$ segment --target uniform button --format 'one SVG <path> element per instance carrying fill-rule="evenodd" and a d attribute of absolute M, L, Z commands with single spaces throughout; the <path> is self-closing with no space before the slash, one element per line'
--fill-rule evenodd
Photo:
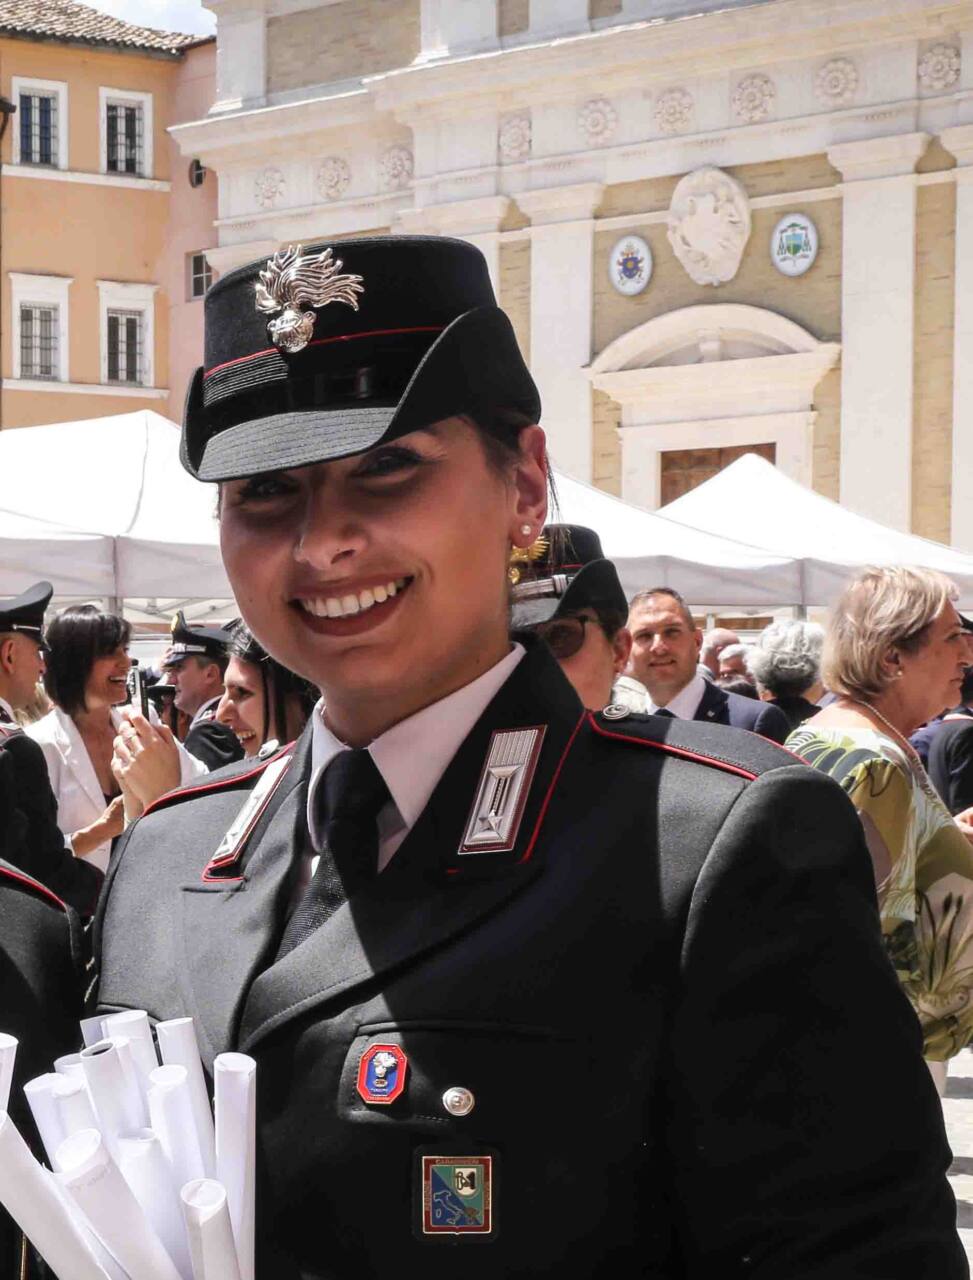
<path fill-rule="evenodd" d="M 473 1094 L 470 1090 L 463 1087 L 451 1087 L 444 1094 L 442 1099 L 445 1110 L 453 1116 L 462 1117 L 468 1115 L 473 1109 L 475 1105 L 475 1099 Z"/>
<path fill-rule="evenodd" d="M 631 709 L 623 703 L 611 703 L 603 709 L 602 714 L 605 719 L 614 721 L 627 718 L 631 713 Z"/>

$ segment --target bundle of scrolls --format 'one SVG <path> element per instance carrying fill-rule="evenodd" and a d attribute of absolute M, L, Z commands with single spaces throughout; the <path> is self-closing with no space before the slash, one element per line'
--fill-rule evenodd
<path fill-rule="evenodd" d="M 130 1010 L 84 1021 L 81 1028 L 86 1048 L 55 1061 L 53 1071 L 30 1081 L 23 1087 L 51 1168 L 45 1168 L 34 1157 L 6 1111 L 17 1040 L 0 1034 L 0 1201 L 59 1280 L 254 1280 L 255 1061 L 242 1053 L 223 1053 L 214 1060 L 215 1123 L 191 1018 L 157 1023 L 154 1034 L 145 1011 Z"/>

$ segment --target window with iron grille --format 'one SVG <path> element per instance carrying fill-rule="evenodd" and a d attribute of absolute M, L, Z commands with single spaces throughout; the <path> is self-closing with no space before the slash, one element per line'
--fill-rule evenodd
<path fill-rule="evenodd" d="M 144 318 L 141 312 L 109 310 L 107 314 L 107 374 L 109 382 L 141 384 L 143 380 L 143 336 Z"/>
<path fill-rule="evenodd" d="M 59 380 L 59 355 L 58 344 L 59 316 L 58 307 L 22 303 L 20 310 L 20 377 Z"/>
<path fill-rule="evenodd" d="M 56 94 L 40 92 L 22 92 L 19 97 L 18 117 L 20 136 L 20 163 L 58 167 L 58 99 Z"/>
<path fill-rule="evenodd" d="M 106 106 L 106 167 L 109 172 L 142 176 L 144 171 L 144 113 L 141 103 L 125 103 L 109 101 Z"/>
<path fill-rule="evenodd" d="M 188 255 L 188 296 L 190 300 L 202 298 L 206 294 L 212 283 L 212 270 L 207 260 L 205 253 L 200 252 Z"/>

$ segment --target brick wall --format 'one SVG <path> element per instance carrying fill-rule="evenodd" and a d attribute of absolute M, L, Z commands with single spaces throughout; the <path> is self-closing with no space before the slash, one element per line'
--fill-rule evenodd
<path fill-rule="evenodd" d="M 267 92 L 274 93 L 309 85 L 325 84 L 405 66 L 414 60 L 420 50 L 420 0 L 385 0 L 378 6 L 371 0 L 344 0 L 337 4 L 270 19 L 267 24 Z"/>
<path fill-rule="evenodd" d="M 912 499 L 912 528 L 915 533 L 942 542 L 950 542 L 954 305 L 954 256 L 955 188 L 950 182 L 918 188 L 917 201 L 913 424 Z"/>

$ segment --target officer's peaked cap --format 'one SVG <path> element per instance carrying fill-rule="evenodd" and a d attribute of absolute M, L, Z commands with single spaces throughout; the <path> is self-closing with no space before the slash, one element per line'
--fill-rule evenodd
<path fill-rule="evenodd" d="M 180 609 L 174 617 L 171 630 L 172 643 L 166 654 L 163 665 L 167 668 L 177 665 L 187 658 L 193 656 L 217 659 L 225 655 L 228 644 L 232 637 L 229 631 L 221 627 L 191 626 L 186 621 L 184 614 Z"/>
<path fill-rule="evenodd" d="M 469 243 L 448 238 L 402 236 L 344 240 L 304 247 L 295 245 L 228 274 L 212 286 L 205 298 L 205 362 L 192 379 L 186 406 L 181 451 L 183 465 L 200 480 L 217 481 L 351 456 L 447 417 L 468 413 L 489 431 L 505 418 L 536 423 L 540 416 L 539 394 L 521 355 L 508 317 L 497 307 L 484 256 Z"/>
<path fill-rule="evenodd" d="M 50 582 L 43 581 L 35 584 L 13 599 L 0 599 L 0 634 L 15 632 L 23 632 L 38 640 L 42 638 L 45 613 L 53 593 L 53 588 Z"/>
<path fill-rule="evenodd" d="M 512 624 L 515 629 L 527 627 L 588 608 L 627 615 L 628 604 L 613 562 L 605 557 L 597 533 L 583 526 L 563 525 L 547 525 L 534 546 L 521 553 L 515 552 L 510 574 L 516 581 L 513 590 Z"/>

